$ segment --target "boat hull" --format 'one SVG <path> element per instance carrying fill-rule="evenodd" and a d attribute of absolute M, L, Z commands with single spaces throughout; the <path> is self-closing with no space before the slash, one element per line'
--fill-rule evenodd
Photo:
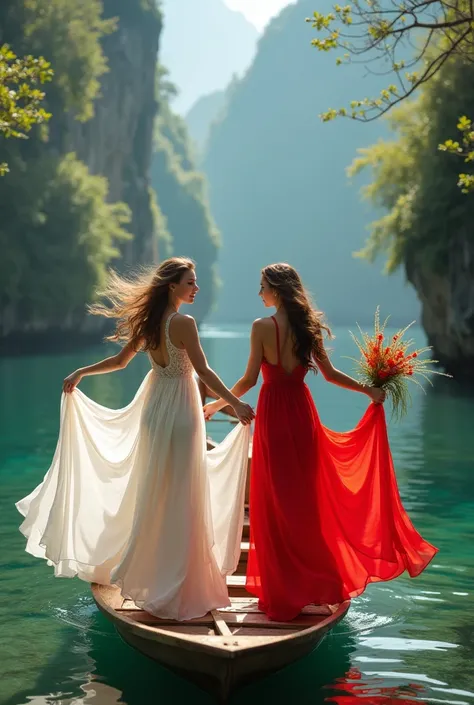
<path fill-rule="evenodd" d="M 316 634 L 312 638 L 288 648 L 288 644 L 279 643 L 272 648 L 258 653 L 244 652 L 234 659 L 223 658 L 218 655 L 211 655 L 196 651 L 183 649 L 182 645 L 174 645 L 148 640 L 123 628 L 117 626 L 117 630 L 124 641 L 129 645 L 161 665 L 166 667 L 178 675 L 190 681 L 213 696 L 220 703 L 225 703 L 234 692 L 255 681 L 270 675 L 301 659 L 316 649 L 328 632 L 329 628 Z"/>
<path fill-rule="evenodd" d="M 141 611 L 142 616 L 138 619 L 139 611 L 130 613 L 134 617 L 128 617 L 126 612 L 111 608 L 109 600 L 104 598 L 112 588 L 106 589 L 102 586 L 93 586 L 93 594 L 97 605 L 107 618 L 112 621 L 123 640 L 133 648 L 208 692 L 220 703 L 225 703 L 231 694 L 245 685 L 278 671 L 305 656 L 315 649 L 326 635 L 344 616 L 349 608 L 349 601 L 340 605 L 328 616 L 308 617 L 308 623 L 313 622 L 307 628 L 300 623 L 276 624 L 269 621 L 257 610 L 255 602 L 247 612 L 239 615 L 241 627 L 230 621 L 225 609 L 218 614 L 229 624 L 228 634 L 218 634 L 212 627 L 211 615 L 189 622 L 162 621 Z M 253 619 L 252 626 L 245 626 L 248 618 Z M 254 623 L 258 616 L 258 624 Z"/>

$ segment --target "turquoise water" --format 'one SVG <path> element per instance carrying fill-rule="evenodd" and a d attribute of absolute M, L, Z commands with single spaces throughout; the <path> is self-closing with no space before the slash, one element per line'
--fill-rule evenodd
<path fill-rule="evenodd" d="M 474 704 L 474 480 L 474 402 L 455 382 L 441 379 L 434 389 L 428 388 L 426 396 L 415 388 L 409 416 L 400 424 L 390 424 L 389 433 L 403 501 L 419 531 L 441 549 L 433 563 L 416 581 L 403 577 L 391 583 L 370 586 L 353 604 L 348 615 L 313 654 L 286 670 L 245 689 L 231 701 L 236 705 L 267 702 L 318 705 L 327 702 L 341 705 L 409 703 Z M 24 553 L 24 541 L 17 528 L 21 520 L 13 505 L 41 480 L 51 460 L 57 435 L 61 380 L 74 369 L 106 355 L 105 345 L 72 355 L 0 359 L 0 703 L 9 705 L 59 703 L 97 705 L 187 702 L 194 705 L 211 705 L 206 694 L 143 657 L 124 644 L 94 605 L 87 585 L 77 580 L 54 579 L 48 566 Z M 340 431 L 354 425 L 365 409 L 366 397 L 333 387 L 319 377 L 309 380 L 323 423 Z M 229 385 L 243 370 L 248 348 L 246 328 L 205 331 L 204 345 L 211 363 Z M 116 407 L 128 403 L 148 369 L 146 357 L 138 356 L 125 371 L 85 380 L 80 387 L 99 402 Z M 354 347 L 346 331 L 336 330 L 332 359 L 341 368 L 350 372 L 351 364 L 344 356 L 354 354 Z M 225 432 L 222 424 L 210 424 L 209 432 L 217 438 Z M 414 332 L 420 344 L 424 343 L 422 332 Z"/>

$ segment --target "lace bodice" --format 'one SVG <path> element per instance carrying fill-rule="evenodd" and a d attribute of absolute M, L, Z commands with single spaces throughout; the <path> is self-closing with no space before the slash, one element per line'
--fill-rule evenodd
<path fill-rule="evenodd" d="M 187 353 L 184 349 L 180 349 L 173 345 L 169 337 L 169 328 L 171 320 L 177 313 L 172 313 L 165 322 L 165 342 L 169 357 L 169 362 L 167 366 L 163 367 L 157 364 L 149 353 L 148 354 L 154 372 L 161 378 L 172 378 L 188 376 L 193 376 L 194 369 Z"/>

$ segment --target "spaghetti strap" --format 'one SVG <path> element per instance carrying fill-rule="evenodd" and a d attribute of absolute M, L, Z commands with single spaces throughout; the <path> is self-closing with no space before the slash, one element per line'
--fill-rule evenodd
<path fill-rule="evenodd" d="M 176 312 L 172 312 L 168 317 L 165 323 L 165 346 L 169 353 L 170 344 L 173 347 L 175 347 L 171 342 L 169 334 L 169 329 L 172 318 L 178 313 Z"/>
<path fill-rule="evenodd" d="M 279 329 L 279 328 L 278 324 L 274 316 L 271 316 L 272 319 L 275 325 L 276 331 L 277 354 L 278 365 L 281 366 L 280 342 Z"/>

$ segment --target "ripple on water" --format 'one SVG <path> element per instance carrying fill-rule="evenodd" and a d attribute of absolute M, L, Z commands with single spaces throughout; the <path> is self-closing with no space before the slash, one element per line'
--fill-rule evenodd
<path fill-rule="evenodd" d="M 395 622 L 394 616 L 387 616 L 364 610 L 364 611 L 351 607 L 350 611 L 339 629 L 340 632 L 346 634 L 358 634 L 370 632 L 376 629 L 389 626 Z"/>
<path fill-rule="evenodd" d="M 379 650 L 398 651 L 398 652 L 407 651 L 445 651 L 449 649 L 456 649 L 459 645 L 447 642 L 396 637 L 391 637 L 376 636 L 372 637 L 361 637 L 360 644 L 367 647 Z"/>
<path fill-rule="evenodd" d="M 54 618 L 59 622 L 65 625 L 73 627 L 84 632 L 92 632 L 96 634 L 105 635 L 109 636 L 110 632 L 100 628 L 97 619 L 98 610 L 92 599 L 88 596 L 79 596 L 77 602 L 71 606 L 64 608 L 58 606 L 50 603 L 49 610 Z M 102 625 L 102 620 L 99 621 Z"/>

